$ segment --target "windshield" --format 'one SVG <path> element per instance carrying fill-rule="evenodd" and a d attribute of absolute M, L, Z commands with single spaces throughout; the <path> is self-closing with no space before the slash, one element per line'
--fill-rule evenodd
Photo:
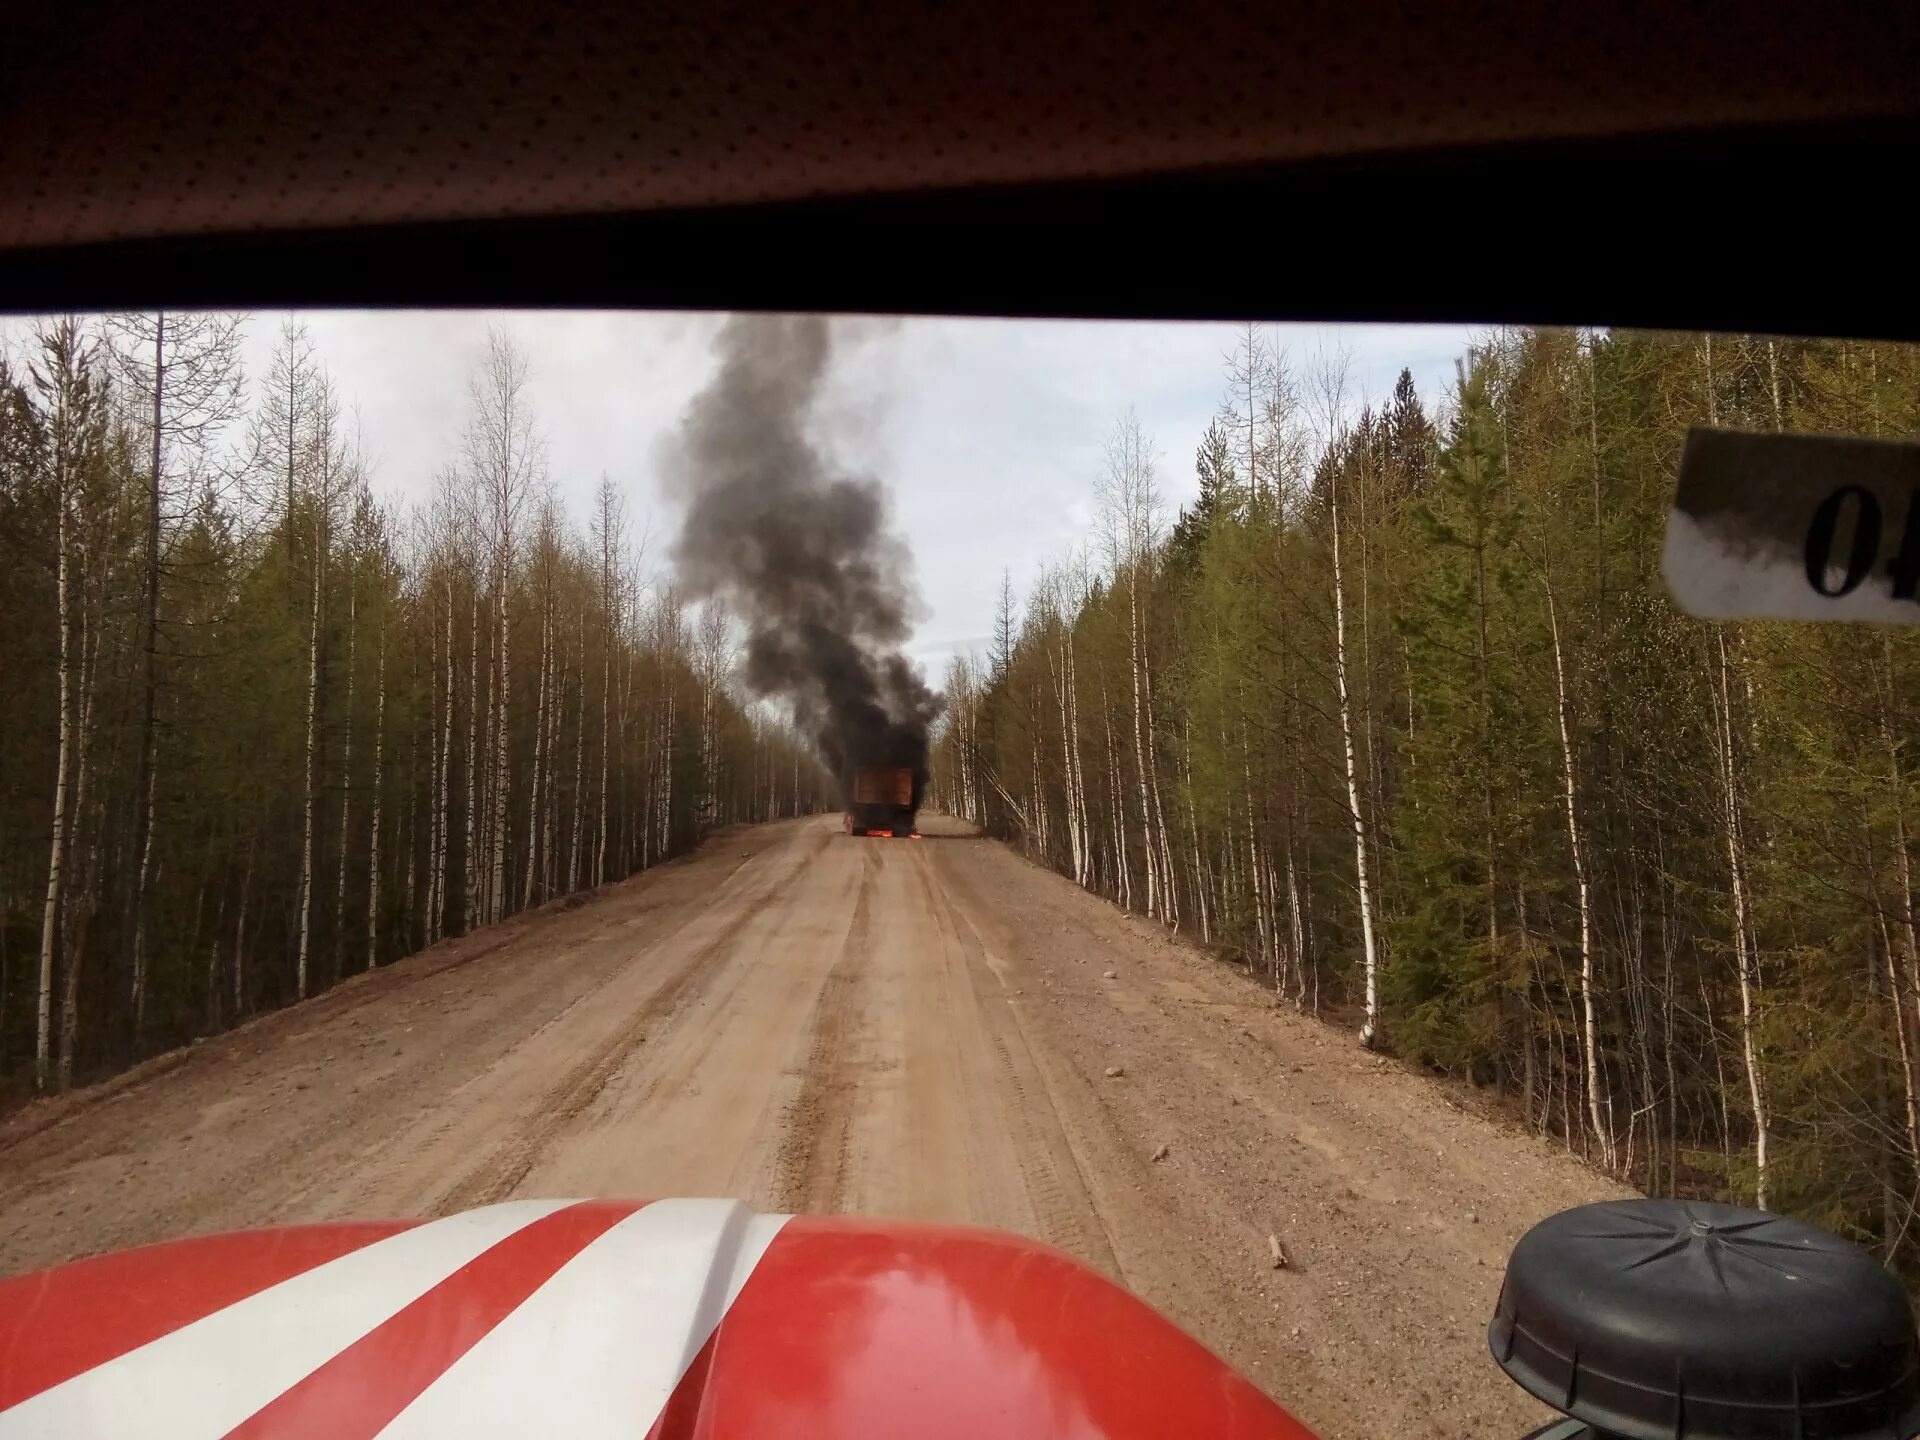
<path fill-rule="evenodd" d="M 729 1196 L 770 1212 L 845 1212 L 991 1225 L 1045 1240 L 1128 1285 L 1326 1433 L 1517 1434 L 1542 1413 L 1486 1364 L 1483 1329 L 1513 1240 L 1550 1210 L 1639 1191 L 1778 1209 L 1852 1237 L 1910 1276 L 1920 1262 L 1920 942 L 1911 863 L 1920 653 L 1909 627 L 1690 616 L 1661 570 L 1691 428 L 1912 440 L 1920 430 L 1920 349 L 1883 342 L 1594 330 L 1089 323 L 690 314 L 324 313 L 59 315 L 0 322 L 0 1269 L 1 1277 L 124 1246 L 261 1224 L 426 1217 L 523 1197 Z M 1826 595 L 1899 563 L 1906 512 L 1865 492 L 1832 501 L 1817 560 L 1780 562 Z"/>

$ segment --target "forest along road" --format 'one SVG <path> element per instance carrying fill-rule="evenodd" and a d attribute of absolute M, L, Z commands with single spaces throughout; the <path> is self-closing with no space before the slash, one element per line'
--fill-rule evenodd
<path fill-rule="evenodd" d="M 431 950 L 67 1099 L 29 1107 L 0 1125 L 0 1275 L 181 1234 L 275 1222 L 436 1214 L 514 1196 L 733 1195 L 768 1210 L 844 1210 L 1006 1227 L 1051 1242 L 1116 1277 L 1199 1337 L 1326 1436 L 1519 1436 L 1544 1413 L 1497 1373 L 1483 1340 L 1508 1248 L 1526 1227 L 1557 1208 L 1621 1193 L 1551 1146 L 1478 1113 L 1464 1094 L 1367 1056 L 1350 1037 L 1280 1008 L 1251 980 L 956 824 L 930 817 L 924 842 L 852 839 L 829 816 L 723 834 L 690 858 Z M 1274 1268 L 1268 1235 L 1284 1243 L 1288 1267 Z"/>

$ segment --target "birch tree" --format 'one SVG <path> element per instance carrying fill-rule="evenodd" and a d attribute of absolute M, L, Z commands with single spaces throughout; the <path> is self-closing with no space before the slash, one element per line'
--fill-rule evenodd
<path fill-rule="evenodd" d="M 1599 1036 L 1594 997 L 1594 932 L 1591 890 L 1579 817 L 1578 785 L 1570 726 L 1567 675 L 1557 607 L 1550 578 L 1543 566 L 1538 573 L 1546 604 L 1555 675 L 1556 717 L 1562 765 L 1564 807 L 1569 848 L 1578 898 L 1580 974 L 1588 1120 L 1599 1147 L 1604 1168 L 1616 1169 L 1613 1129 L 1610 1114 L 1603 1114 L 1603 1085 L 1599 1062 Z"/>
<path fill-rule="evenodd" d="M 600 766 L 593 875 L 595 888 L 605 883 L 606 871 L 610 796 L 609 781 L 613 731 L 611 724 L 613 657 L 622 626 L 622 599 L 617 584 L 616 561 L 623 548 L 624 518 L 620 497 L 610 478 L 603 474 L 595 498 L 593 533 L 598 558 L 600 615 L 602 627 L 600 702 Z M 650 815 L 649 830 L 657 830 L 661 823 L 658 815 Z"/>
<path fill-rule="evenodd" d="M 310 990 L 317 852 L 316 831 L 320 821 L 321 715 L 324 696 L 324 633 L 329 553 L 338 498 L 357 477 L 357 458 L 347 451 L 340 430 L 340 406 L 330 382 L 323 373 L 313 383 L 310 405 L 309 455 L 310 489 L 305 499 L 310 519 L 308 657 L 303 777 L 303 805 L 296 962 L 296 995 L 304 999 Z"/>
<path fill-rule="evenodd" d="M 58 758 L 53 787 L 52 830 L 40 940 L 34 1055 L 36 1089 L 46 1092 L 52 1079 L 52 1009 L 72 815 L 69 788 L 78 765 L 77 672 L 81 659 L 80 613 L 75 594 L 79 521 L 76 512 L 87 471 L 99 462 L 106 426 L 105 399 L 99 374 L 99 341 L 73 316 L 42 323 L 35 336 L 35 354 L 28 373 L 44 419 L 44 460 L 57 537 L 55 554 L 58 640 Z M 60 1083 L 63 1090 L 70 1079 L 70 1047 L 62 1047 Z M 69 969 L 77 965 L 77 956 L 67 956 Z"/>
<path fill-rule="evenodd" d="M 239 356 L 241 316 L 211 312 L 115 316 L 113 339 L 118 371 L 130 392 L 139 396 L 148 424 L 149 459 L 145 533 L 143 641 L 141 648 L 142 707 L 134 794 L 138 797 L 133 848 L 138 857 L 128 903 L 133 935 L 131 1004 L 136 1050 L 143 1041 L 148 957 L 147 891 L 152 871 L 158 783 L 156 756 L 162 590 L 162 539 L 172 495 L 166 467 L 179 449 L 203 453 L 220 431 L 240 414 L 243 378 Z"/>
<path fill-rule="evenodd" d="M 553 663 L 553 589 L 558 543 L 556 510 L 550 495 L 539 509 L 534 546 L 537 595 L 540 617 L 534 736 L 521 909 L 533 906 L 539 860 L 543 854 L 542 843 L 546 832 L 543 803 L 551 805 L 550 795 L 543 794 L 543 783 L 550 792 L 549 717 L 551 672 Z M 550 859 L 551 843 L 546 843 L 545 853 Z"/>
<path fill-rule="evenodd" d="M 375 728 L 372 746 L 373 756 L 367 878 L 367 910 L 365 968 L 371 970 L 378 962 L 381 903 L 381 847 L 384 791 L 383 777 L 386 736 L 386 666 L 387 636 L 384 624 L 377 638 Z"/>
<path fill-rule="evenodd" d="M 1363 458 L 1366 449 L 1365 426 L 1359 446 L 1351 445 L 1344 415 L 1349 358 L 1342 352 L 1323 356 L 1314 383 L 1317 401 L 1316 416 L 1330 462 L 1320 468 L 1325 480 L 1334 623 L 1334 664 L 1346 797 L 1355 856 L 1356 897 L 1361 926 L 1364 1006 L 1359 1038 L 1364 1046 L 1373 1048 L 1379 1033 L 1378 983 L 1379 961 L 1375 933 L 1375 901 L 1369 873 L 1370 840 L 1356 762 L 1354 698 L 1349 682 L 1349 650 L 1347 636 L 1345 579 L 1342 564 L 1342 534 L 1341 485 L 1349 453 Z"/>
<path fill-rule="evenodd" d="M 506 891 L 507 799 L 509 784 L 508 712 L 512 693 L 509 586 L 523 512 L 546 480 L 544 444 L 537 431 L 528 393 L 527 356 L 506 331 L 496 326 L 489 329 L 486 347 L 469 387 L 469 420 L 463 448 L 472 483 L 483 502 L 490 549 L 490 578 L 495 624 L 490 710 L 493 751 L 490 875 L 487 880 L 488 918 L 496 920 L 504 913 Z"/>
<path fill-rule="evenodd" d="M 1160 534 L 1160 506 L 1153 448 L 1132 409 L 1118 418 L 1106 441 L 1098 494 L 1102 509 L 1102 531 L 1114 584 L 1126 587 L 1129 678 L 1132 691 L 1131 727 L 1137 789 L 1142 815 L 1147 914 L 1166 919 L 1173 913 L 1170 900 L 1164 897 L 1167 853 L 1163 813 L 1155 801 L 1159 778 L 1148 748 L 1149 653 L 1143 642 L 1142 592 L 1151 581 L 1151 562 Z"/>

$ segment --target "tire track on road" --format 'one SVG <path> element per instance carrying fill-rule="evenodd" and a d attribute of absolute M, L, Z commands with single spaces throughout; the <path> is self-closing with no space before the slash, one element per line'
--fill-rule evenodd
<path fill-rule="evenodd" d="M 577 892 L 463 936 L 451 937 L 295 1005 L 254 1016 L 225 1033 L 165 1054 L 114 1080 L 8 1118 L 0 1131 L 0 1211 L 71 1186 L 71 1173 L 30 1162 L 62 1144 L 62 1132 L 84 1118 L 83 1131 L 139 1124 L 125 1108 L 162 1081 L 188 1082 L 220 1068 L 241 1074 L 243 1093 L 251 1090 L 256 1069 L 262 1086 L 247 1102 L 294 1105 L 326 1083 L 317 1075 L 301 1074 L 295 1095 L 281 1096 L 271 1082 L 277 1063 L 291 1054 L 299 1065 L 312 1052 L 324 1066 L 340 1056 L 365 1069 L 308 1124 L 288 1125 L 259 1150 L 195 1161 L 194 1170 L 210 1178 L 201 1198 L 184 1209 L 202 1221 L 223 1222 L 227 1197 L 244 1192 L 249 1216 L 275 1220 L 319 1199 L 330 1212 L 381 1172 L 393 1130 L 375 1123 L 403 1095 L 431 1107 L 449 1096 L 431 1085 L 446 1053 L 476 1055 L 469 1082 L 501 1058 L 485 1054 L 499 1017 L 482 1007 L 460 1014 L 437 1052 L 398 1047 L 362 1057 L 363 1031 L 397 1031 L 479 983 L 518 988 L 539 1009 L 547 1000 L 532 991 L 543 969 L 579 951 L 598 952 L 622 928 L 651 923 L 644 949 L 656 950 L 737 890 L 742 871 L 769 851 L 749 836 L 750 850 L 706 889 L 704 905 L 689 909 L 672 897 L 690 855 L 589 891 Z M 632 961 L 609 966 L 517 1042 L 532 1043 L 542 1029 L 562 1023 L 617 982 Z M 138 1144 L 122 1138 L 106 1147 L 108 1159 Z M 450 1121 L 432 1126 L 427 1143 L 449 1127 Z M 598 970 L 603 962 L 594 954 L 587 967 Z"/>
<path fill-rule="evenodd" d="M 618 1029 L 549 1089 L 529 1124 L 489 1154 L 446 1190 L 434 1206 L 434 1214 L 448 1214 L 508 1197 L 604 1089 L 652 1027 L 666 1025 L 711 982 L 717 969 L 710 963 L 731 946 L 741 933 L 784 895 L 788 882 L 819 847 L 808 845 L 794 865 L 770 881 L 710 938 L 691 951 Z"/>
<path fill-rule="evenodd" d="M 985 944 L 976 927 L 961 913 L 943 880 L 937 881 L 923 851 L 914 867 L 931 912 L 943 918 L 963 956 L 975 1003 L 982 1015 L 1007 1101 L 1003 1109 L 1042 1238 L 1115 1276 L 1121 1273 L 1113 1238 L 1096 1203 L 1053 1090 L 1036 1061 L 1016 997 L 1011 996 L 987 960 Z"/>
<path fill-rule="evenodd" d="M 810 1034 L 803 1082 L 780 1122 L 781 1139 L 776 1163 L 775 1208 L 787 1212 L 833 1213 L 844 1209 L 857 1081 L 856 1065 L 848 1051 L 857 1014 L 856 993 L 867 969 L 871 929 L 871 895 L 880 865 L 879 851 L 866 850 L 851 924 L 839 954 L 820 987 L 809 1026 Z"/>

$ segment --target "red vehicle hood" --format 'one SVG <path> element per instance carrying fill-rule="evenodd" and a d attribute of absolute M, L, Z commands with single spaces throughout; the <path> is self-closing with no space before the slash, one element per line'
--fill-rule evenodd
<path fill-rule="evenodd" d="M 1131 1295 L 1055 1250 L 1022 1238 L 976 1229 L 841 1218 L 761 1216 L 729 1201 L 665 1200 L 650 1203 L 514 1201 L 434 1221 L 310 1226 L 197 1238 L 108 1255 L 0 1282 L 0 1440 L 112 1436 L 657 1437 L 661 1440 L 805 1437 L 1068 1437 L 1093 1440 L 1202 1436 L 1241 1440 L 1311 1440 L 1310 1433 L 1222 1362 Z"/>

